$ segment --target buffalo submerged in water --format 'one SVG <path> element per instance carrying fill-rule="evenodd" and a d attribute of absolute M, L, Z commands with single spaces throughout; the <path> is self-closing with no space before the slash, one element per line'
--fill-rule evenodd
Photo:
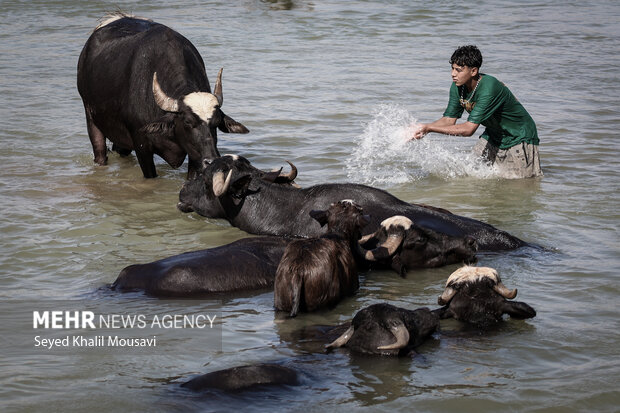
<path fill-rule="evenodd" d="M 102 165 L 107 163 L 106 138 L 113 143 L 113 149 L 123 155 L 135 152 L 145 178 L 157 177 L 153 156 L 158 155 L 174 168 L 179 167 L 189 155 L 188 177 L 199 170 L 203 158 L 212 159 L 220 155 L 217 149 L 217 129 L 227 133 L 248 133 L 248 129 L 222 112 L 223 97 L 220 71 L 212 94 L 202 57 L 192 43 L 180 34 L 166 26 L 149 20 L 119 13 L 110 16 L 97 27 L 87 41 L 80 55 L 77 70 L 77 87 L 84 104 L 88 133 L 93 149 L 95 163 Z"/>
<path fill-rule="evenodd" d="M 363 231 L 364 235 L 375 233 L 385 219 L 395 216 L 404 216 L 421 228 L 448 236 L 460 238 L 462 243 L 470 244 L 469 236 L 474 239 L 479 251 L 496 251 L 511 250 L 527 245 L 524 241 L 492 226 L 477 220 L 453 214 L 442 209 L 405 202 L 383 190 L 364 185 L 348 183 L 336 184 L 322 184 L 302 189 L 267 182 L 252 175 L 253 168 L 247 159 L 236 155 L 227 155 L 205 163 L 203 169 L 198 176 L 186 182 L 180 192 L 178 207 L 183 212 L 195 212 L 205 217 L 227 220 L 234 226 L 250 233 L 302 237 L 318 237 L 325 231 L 309 214 L 312 209 L 327 209 L 331 203 L 347 198 L 358 204 L 371 217 L 370 222 Z M 418 242 L 424 242 L 424 237 L 419 237 Z"/>
<path fill-rule="evenodd" d="M 125 267 L 112 285 L 113 289 L 119 291 L 142 291 L 153 296 L 186 296 L 272 288 L 277 268 L 284 251 L 290 240 L 280 237 L 252 237 L 238 240 L 229 244 L 203 250 L 189 252 L 165 258 L 151 263 L 135 264 Z"/>

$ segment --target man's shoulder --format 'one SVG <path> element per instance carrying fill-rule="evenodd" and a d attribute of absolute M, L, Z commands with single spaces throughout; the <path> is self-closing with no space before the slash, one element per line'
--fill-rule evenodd
<path fill-rule="evenodd" d="M 495 77 L 484 73 L 479 87 L 488 90 L 498 92 L 508 89 L 506 85 Z"/>

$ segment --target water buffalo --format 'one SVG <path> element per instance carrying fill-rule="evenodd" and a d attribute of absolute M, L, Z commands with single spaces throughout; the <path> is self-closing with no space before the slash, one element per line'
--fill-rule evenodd
<path fill-rule="evenodd" d="M 88 133 L 93 149 L 95 162 L 101 165 L 107 164 L 106 138 L 113 142 L 113 149 L 124 155 L 135 152 L 145 178 L 157 177 L 153 155 L 158 155 L 174 168 L 178 168 L 189 155 L 188 177 L 199 171 L 202 158 L 212 159 L 220 155 L 217 149 L 217 129 L 229 133 L 248 133 L 247 128 L 222 112 L 223 95 L 220 71 L 212 94 L 203 60 L 196 48 L 182 35 L 160 23 L 119 13 L 111 16 L 96 27 L 80 54 L 77 71 L 77 87 L 84 104 Z"/>
<path fill-rule="evenodd" d="M 367 261 L 384 265 L 389 267 L 404 277 L 408 269 L 417 268 L 429 268 L 442 266 L 460 262 L 471 263 L 475 262 L 477 246 L 475 239 L 469 235 L 463 238 L 451 236 L 422 228 L 414 223 L 410 219 L 403 216 L 394 216 L 383 221 L 377 231 L 364 237 L 360 242 L 361 246 L 367 251 L 364 256 Z"/>
<path fill-rule="evenodd" d="M 516 297 L 517 289 L 511 290 L 505 287 L 495 269 L 487 267 L 477 267 L 465 266 L 453 272 L 447 280 L 445 290 L 438 299 L 438 304 L 445 306 L 438 311 L 442 319 L 453 318 L 476 326 L 483 327 L 491 325 L 501 321 L 503 315 L 507 314 L 514 318 L 523 319 L 535 317 L 537 312 L 525 302 L 507 301 Z"/>
<path fill-rule="evenodd" d="M 143 291 L 152 296 L 185 296 L 267 288 L 272 287 L 279 262 L 290 240 L 279 237 L 253 237 L 241 239 L 223 246 L 181 254 L 146 264 L 134 264 L 123 269 L 111 287 L 119 291 Z"/>
<path fill-rule="evenodd" d="M 196 178 L 187 180 L 180 192 L 178 207 L 183 212 L 196 212 L 205 217 L 226 219 L 234 226 L 250 233 L 307 237 L 318 236 L 325 232 L 320 225 L 310 217 L 309 212 L 314 209 L 325 209 L 332 203 L 347 197 L 359 205 L 372 217 L 369 225 L 363 230 L 364 234 L 373 233 L 380 227 L 380 223 L 387 218 L 397 215 L 405 216 L 422 228 L 463 239 L 468 236 L 474 238 L 480 251 L 497 251 L 514 249 L 526 245 L 523 241 L 486 223 L 453 214 L 441 209 L 404 202 L 385 191 L 368 186 L 348 183 L 338 184 L 323 184 L 301 189 L 272 184 L 252 178 L 248 160 L 239 156 L 225 156 L 213 159 Z"/>
<path fill-rule="evenodd" d="M 261 363 L 263 364 L 250 365 L 231 368 L 208 373 L 194 378 L 182 384 L 181 387 L 194 391 L 201 391 L 213 389 L 228 391 L 240 391 L 254 388 L 258 386 L 277 385 L 299 385 L 299 380 L 297 372 L 293 369 L 275 364 Z"/>
<path fill-rule="evenodd" d="M 352 295 L 359 287 L 357 265 L 354 255 L 359 248 L 358 242 L 362 228 L 368 223 L 369 219 L 357 205 L 347 199 L 332 204 L 326 211 L 313 210 L 309 213 L 322 226 L 327 225 L 327 232 L 320 237 L 292 241 L 286 248 L 276 272 L 274 291 L 274 305 L 277 310 L 288 311 L 292 318 L 300 311 L 313 311 L 317 309 L 334 305 L 346 296 Z"/>
<path fill-rule="evenodd" d="M 440 320 L 439 315 L 427 308 L 421 308 L 414 310 L 409 310 L 384 303 L 369 306 L 357 312 L 352 321 L 350 328 L 334 341 L 326 346 L 327 350 L 345 346 L 354 352 L 370 354 L 391 355 L 415 355 L 413 349 L 421 344 L 438 329 Z"/>

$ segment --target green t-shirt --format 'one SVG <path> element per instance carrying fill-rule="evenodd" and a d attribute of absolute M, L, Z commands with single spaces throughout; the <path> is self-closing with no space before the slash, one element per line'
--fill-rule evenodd
<path fill-rule="evenodd" d="M 483 74 L 473 96 L 463 90 L 465 101 L 469 100 L 473 106 L 468 118 L 469 122 L 485 125 L 486 129 L 481 137 L 501 149 L 507 149 L 522 142 L 538 145 L 539 140 L 535 123 L 529 114 L 505 85 L 490 75 Z M 444 117 L 461 118 L 465 107 L 460 105 L 460 94 L 464 86 L 459 87 L 453 82 L 450 89 L 450 96 L 448 105 L 443 115 Z"/>

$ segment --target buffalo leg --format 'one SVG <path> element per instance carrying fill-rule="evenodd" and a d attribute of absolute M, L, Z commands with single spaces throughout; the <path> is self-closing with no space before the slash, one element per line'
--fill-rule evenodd
<path fill-rule="evenodd" d="M 121 147 L 116 144 L 113 143 L 112 148 L 112 150 L 118 153 L 121 157 L 125 157 L 130 155 L 132 151 L 131 149 L 126 149 Z"/>
<path fill-rule="evenodd" d="M 157 177 L 157 175 L 153 158 L 153 154 L 142 150 L 136 149 L 135 151 L 140 166 L 142 170 L 143 174 L 145 178 L 153 178 Z"/>
<path fill-rule="evenodd" d="M 200 172 L 201 168 L 201 164 L 195 162 L 190 158 L 188 161 L 188 165 L 187 180 L 191 180 L 192 179 Z"/>
<path fill-rule="evenodd" d="M 104 135 L 99 128 L 95 125 L 93 120 L 89 113 L 88 109 L 85 109 L 86 115 L 87 129 L 90 141 L 93 149 L 94 157 L 94 162 L 100 165 L 107 165 L 107 149 Z"/>

